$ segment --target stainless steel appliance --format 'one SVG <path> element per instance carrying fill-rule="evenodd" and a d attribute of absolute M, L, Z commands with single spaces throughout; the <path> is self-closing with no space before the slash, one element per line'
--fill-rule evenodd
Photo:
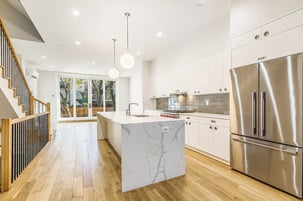
<path fill-rule="evenodd" d="M 302 198 L 302 108 L 302 76 L 303 53 L 260 62 L 259 63 L 242 67 L 230 69 L 231 83 L 230 107 L 231 133 L 231 167 L 234 169 L 253 177 L 298 197 Z"/>
<path fill-rule="evenodd" d="M 195 111 L 191 110 L 180 110 L 174 109 L 176 110 L 165 110 L 162 112 L 161 112 L 160 116 L 165 117 L 179 119 L 179 114 L 182 113 L 191 113 Z"/>

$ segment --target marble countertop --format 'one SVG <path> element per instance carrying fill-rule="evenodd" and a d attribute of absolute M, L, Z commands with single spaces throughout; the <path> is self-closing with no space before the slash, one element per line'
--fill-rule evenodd
<path fill-rule="evenodd" d="M 125 111 L 118 111 L 116 112 L 99 112 L 96 114 L 102 116 L 105 118 L 112 121 L 113 122 L 121 124 L 131 124 L 142 123 L 157 122 L 176 121 L 184 121 L 184 120 L 168 118 L 157 116 L 153 116 L 143 117 L 127 116 L 125 113 Z M 134 115 L 136 115 L 135 113 Z"/>
<path fill-rule="evenodd" d="M 204 113 L 195 112 L 193 113 L 182 113 L 182 115 L 194 116 L 201 117 L 212 118 L 225 119 L 229 120 L 230 118 L 230 116 L 228 115 L 220 114 Z"/>

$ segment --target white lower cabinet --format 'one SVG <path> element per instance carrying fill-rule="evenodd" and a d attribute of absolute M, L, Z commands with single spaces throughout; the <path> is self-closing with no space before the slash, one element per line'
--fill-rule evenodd
<path fill-rule="evenodd" d="M 226 163 L 229 163 L 230 159 L 230 140 L 229 121 L 230 120 L 226 119 L 207 117 L 202 117 L 186 115 L 180 115 L 180 119 L 185 119 L 185 143 L 187 147 L 201 152 L 217 159 Z"/>

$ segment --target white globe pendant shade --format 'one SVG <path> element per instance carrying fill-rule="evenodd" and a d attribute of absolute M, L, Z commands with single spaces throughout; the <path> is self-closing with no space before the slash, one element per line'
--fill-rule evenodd
<path fill-rule="evenodd" d="M 122 67 L 126 69 L 130 69 L 133 68 L 134 64 L 135 66 L 135 61 L 134 57 L 130 54 L 129 53 L 125 53 L 120 59 L 120 63 Z"/>
<path fill-rule="evenodd" d="M 115 68 L 110 68 L 108 72 L 109 77 L 112 79 L 117 79 L 119 76 L 119 71 Z"/>

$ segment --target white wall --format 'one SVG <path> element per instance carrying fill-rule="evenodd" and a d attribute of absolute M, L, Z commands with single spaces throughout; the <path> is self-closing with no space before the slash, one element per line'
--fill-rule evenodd
<path fill-rule="evenodd" d="M 151 66 L 151 62 L 144 62 L 143 65 L 142 73 L 143 79 L 142 77 L 143 89 L 143 109 L 152 109 L 156 108 L 156 103 L 155 99 L 151 99 L 151 87 L 152 89 L 150 76 Z"/>
<path fill-rule="evenodd" d="M 50 102 L 51 106 L 51 126 L 52 130 L 53 130 L 57 129 L 57 125 L 58 121 L 57 117 L 58 115 L 58 111 L 57 107 L 58 103 L 57 81 L 57 72 L 49 71 L 40 71 L 39 69 L 39 75 L 37 93 L 37 98 L 45 102 Z"/>
<path fill-rule="evenodd" d="M 120 79 L 119 77 L 117 93 L 119 94 L 118 99 L 118 106 L 117 110 L 121 111 L 125 111 L 127 109 L 129 101 L 129 78 L 125 78 L 121 77 Z"/>
<path fill-rule="evenodd" d="M 131 112 L 134 113 L 143 113 L 143 76 L 142 71 L 143 65 L 142 67 L 142 62 L 141 62 L 136 65 L 136 70 L 133 71 L 129 79 L 129 102 L 132 103 L 136 103 L 140 104 L 138 106 L 132 105 L 131 108 Z"/>
<path fill-rule="evenodd" d="M 248 31 L 268 22 L 273 19 L 277 18 L 283 15 L 300 7 L 303 7 L 303 0 L 267 0 L 263 1 L 259 0 L 231 0 L 231 36 L 233 37 L 240 34 Z"/>

